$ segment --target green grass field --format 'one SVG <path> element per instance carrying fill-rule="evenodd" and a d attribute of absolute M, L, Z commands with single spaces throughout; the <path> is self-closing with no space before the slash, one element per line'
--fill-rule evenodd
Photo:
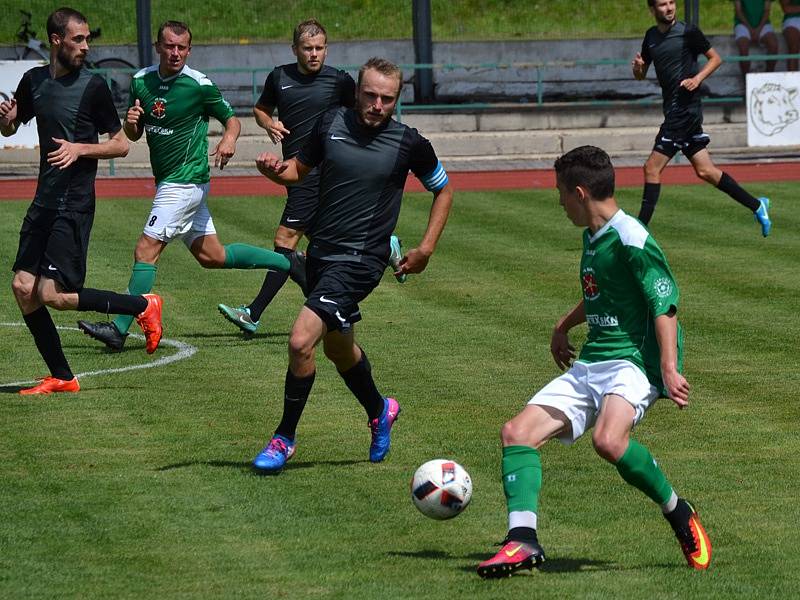
<path fill-rule="evenodd" d="M 651 449 L 676 488 L 695 502 L 714 543 L 714 562 L 707 573 L 689 571 L 669 528 L 646 497 L 625 485 L 584 439 L 570 449 L 553 442 L 543 450 L 544 482 L 539 535 L 549 557 L 541 571 L 501 581 L 481 581 L 474 573 L 475 564 L 493 553 L 507 526 L 499 472 L 499 427 L 558 372 L 549 355 L 549 334 L 556 319 L 577 301 L 580 231 L 566 220 L 553 191 L 458 193 L 450 222 L 429 270 L 401 286 L 389 275 L 365 303 L 358 335 L 371 360 L 380 389 L 399 398 L 403 408 L 387 461 L 374 466 L 366 460 L 369 436 L 364 413 L 324 358 L 298 434 L 298 453 L 279 477 L 256 477 L 248 466 L 280 419 L 288 333 L 302 298 L 290 283 L 266 314 L 266 326 L 248 342 L 217 314 L 215 304 L 247 301 L 261 284 L 261 272 L 202 271 L 178 242 L 164 253 L 155 290 L 164 296 L 166 336 L 198 347 L 194 357 L 163 367 L 83 378 L 80 394 L 22 398 L 6 386 L 0 393 L 0 598 L 521 598 L 790 598 L 800 583 L 800 556 L 797 551 L 800 360 L 797 353 L 800 241 L 796 183 L 748 185 L 774 199 L 774 233 L 765 241 L 746 211 L 709 186 L 665 187 L 653 226 L 682 289 L 681 313 L 687 336 L 686 374 L 693 387 L 691 408 L 680 412 L 666 399 L 655 406 L 634 434 Z M 94 227 L 88 282 L 93 287 L 125 288 L 133 247 L 150 200 L 100 201 Z M 434 522 L 420 515 L 410 502 L 408 484 L 417 465 L 436 456 L 461 461 L 474 479 L 473 504 L 453 522 Z M 212 210 L 223 241 L 269 243 L 282 206 L 279 199 L 212 198 Z M 44 367 L 21 320 L 8 286 L 0 310 L 0 384 L 43 376 Z M 108 354 L 79 332 L 64 330 L 63 344 L 76 372 L 149 363 L 176 350 L 165 347 L 149 358 L 137 339 L 122 354 Z M 0 264 L 11 265 L 26 201 L 0 203 Z M 408 195 L 397 231 L 408 244 L 418 240 L 426 222 L 430 196 Z M 620 190 L 620 204 L 636 214 L 640 189 Z M 56 323 L 73 327 L 78 313 L 58 313 Z"/>
<path fill-rule="evenodd" d="M 191 25 L 198 43 L 248 43 L 271 40 L 289 41 L 295 25 L 302 20 L 315 16 L 325 25 L 333 41 L 365 39 L 411 39 L 413 34 L 411 0 L 296 0 L 276 11 L 252 0 L 210 0 L 200 3 L 183 0 L 152 3 L 152 22 L 154 27 L 166 19 L 184 20 Z M 542 39 L 573 39 L 623 37 L 639 37 L 654 23 L 644 0 L 560 0 L 556 2 L 520 2 L 516 0 L 431 0 L 432 28 L 434 41 Z M 74 6 L 86 14 L 92 26 L 103 28 L 99 44 L 136 43 L 135 0 L 87 0 Z M 44 24 L 48 13 L 61 5 L 53 0 L 29 0 L 25 2 L 6 2 L 8 16 L 0 22 L 0 44 L 13 44 L 19 21 L 17 9 L 24 8 L 33 14 L 33 25 L 40 39 L 46 39 Z M 707 34 L 733 34 L 733 3 L 729 0 L 700 0 L 700 24 Z M 780 2 L 772 2 L 772 22 L 778 32 L 782 14 Z M 684 1 L 678 3 L 678 17 L 684 19 Z"/>

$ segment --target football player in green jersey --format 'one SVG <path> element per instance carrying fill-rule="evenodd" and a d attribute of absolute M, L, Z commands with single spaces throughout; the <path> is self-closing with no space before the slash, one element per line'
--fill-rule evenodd
<path fill-rule="evenodd" d="M 157 188 L 153 205 L 135 249 L 133 270 L 128 287 L 130 293 L 141 294 L 152 290 L 156 275 L 156 263 L 167 243 L 180 238 L 204 268 L 273 269 L 288 271 L 290 263 L 286 257 L 272 251 L 241 243 L 222 245 L 219 240 L 206 202 L 210 178 L 207 137 L 209 118 L 213 117 L 225 125 L 222 138 L 211 153 L 215 165 L 222 170 L 234 154 L 241 126 L 231 107 L 208 77 L 185 64 L 191 51 L 192 34 L 186 23 L 167 21 L 160 26 L 155 46 L 160 62 L 136 73 L 131 83 L 130 104 L 123 128 L 128 138 L 136 142 L 145 133 L 150 153 L 150 161 Z M 122 349 L 132 318 L 121 314 L 112 323 L 79 321 L 78 325 L 84 332 L 115 350 Z"/>
<path fill-rule="evenodd" d="M 597 147 L 583 146 L 570 151 L 554 162 L 561 205 L 574 225 L 584 228 L 580 277 L 583 299 L 556 324 L 551 341 L 551 352 L 559 368 L 568 370 L 535 394 L 524 409 L 501 428 L 503 449 L 502 472 L 509 517 L 508 535 L 499 553 L 477 566 L 481 577 L 504 577 L 520 569 L 529 569 L 544 562 L 544 553 L 537 539 L 538 498 L 542 483 L 540 448 L 553 437 L 570 445 L 593 426 L 592 442 L 597 453 L 616 468 L 623 480 L 635 487 L 660 506 L 677 537 L 690 568 L 707 569 L 711 558 L 711 544 L 691 504 L 678 496 L 647 449 L 629 434 L 659 396 L 669 397 L 680 409 L 688 405 L 689 385 L 681 373 L 681 334 L 677 318 L 679 291 L 660 247 L 640 222 L 624 213 L 614 200 L 614 171 L 607 153 Z M 576 360 L 567 332 L 585 321 L 589 328 L 587 341 Z"/>

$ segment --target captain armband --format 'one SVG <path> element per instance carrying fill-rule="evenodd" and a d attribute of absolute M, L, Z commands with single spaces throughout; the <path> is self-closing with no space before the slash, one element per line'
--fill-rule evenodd
<path fill-rule="evenodd" d="M 439 191 L 447 185 L 449 180 L 446 172 L 441 164 L 438 160 L 434 170 L 430 173 L 420 178 L 420 180 L 424 186 L 428 191 L 435 192 Z"/>

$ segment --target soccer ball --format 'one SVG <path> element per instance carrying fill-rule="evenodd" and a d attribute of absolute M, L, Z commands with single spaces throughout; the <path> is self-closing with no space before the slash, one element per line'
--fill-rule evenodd
<path fill-rule="evenodd" d="M 435 459 L 425 463 L 418 468 L 411 481 L 411 495 L 414 505 L 426 516 L 434 519 L 441 520 L 453 518 L 462 512 L 470 502 L 472 493 L 472 484 L 470 476 L 464 468 L 452 460 L 440 459 Z"/>

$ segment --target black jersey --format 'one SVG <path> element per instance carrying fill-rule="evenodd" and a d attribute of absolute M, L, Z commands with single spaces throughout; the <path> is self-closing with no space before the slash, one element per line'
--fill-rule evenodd
<path fill-rule="evenodd" d="M 317 74 L 309 75 L 300 72 L 296 63 L 276 67 L 268 76 L 257 104 L 276 108 L 281 121 L 291 133 L 282 140 L 283 157 L 288 159 L 296 155 L 306 142 L 317 119 L 329 109 L 342 106 L 353 107 L 355 97 L 355 82 L 347 72 L 324 65 Z"/>
<path fill-rule="evenodd" d="M 389 239 L 398 219 L 404 186 L 410 169 L 431 190 L 442 189 L 446 179 L 430 142 L 416 130 L 391 119 L 383 127 L 373 128 L 362 125 L 353 109 L 338 108 L 328 111 L 317 122 L 308 141 L 297 157 L 303 164 L 313 167 L 318 166 L 320 173 L 320 205 L 310 235 L 308 253 L 312 256 L 329 260 L 358 260 L 361 253 L 388 259 Z"/>
<path fill-rule="evenodd" d="M 117 134 L 121 126 L 111 94 L 103 78 L 80 68 L 58 78 L 52 79 L 48 65 L 29 70 L 24 74 L 15 94 L 17 105 L 17 119 L 24 123 L 36 118 L 40 149 L 40 170 L 34 204 L 47 208 L 61 208 L 74 211 L 87 212 L 94 209 L 94 186 L 97 168 L 97 159 L 81 157 L 64 170 L 48 164 L 46 155 L 59 147 L 51 138 L 58 138 L 77 143 L 98 143 L 99 135 L 104 133 Z"/>
<path fill-rule="evenodd" d="M 702 32 L 695 26 L 686 25 L 684 22 L 678 21 L 664 34 L 655 25 L 646 32 L 642 45 L 641 56 L 647 65 L 653 62 L 662 92 L 665 123 L 670 131 L 688 129 L 702 123 L 702 108 L 699 88 L 691 92 L 679 86 L 681 81 L 695 76 L 699 71 L 697 59 L 700 54 L 704 54 L 711 48 L 711 44 Z"/>

